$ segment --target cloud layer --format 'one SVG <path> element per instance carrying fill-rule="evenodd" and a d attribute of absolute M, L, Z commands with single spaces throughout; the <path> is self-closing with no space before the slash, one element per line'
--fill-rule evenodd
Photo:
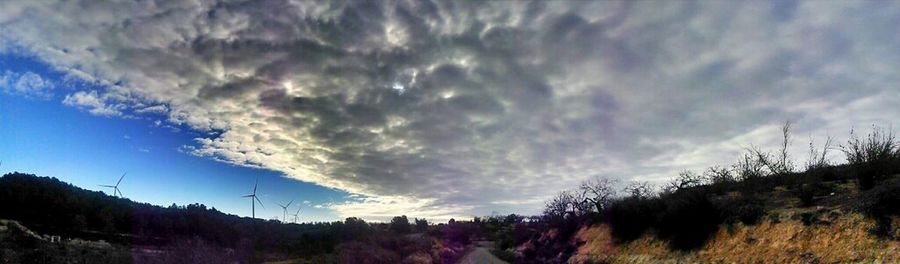
<path fill-rule="evenodd" d="M 104 116 L 163 114 L 173 123 L 212 133 L 184 149 L 191 154 L 280 171 L 293 178 L 365 196 L 330 206 L 340 214 L 377 218 L 402 213 L 426 217 L 446 218 L 500 211 L 536 212 L 546 196 L 594 175 L 659 180 L 677 171 L 730 161 L 742 145 L 775 145 L 777 123 L 789 119 L 797 121 L 798 133 L 843 134 L 851 125 L 886 124 L 899 116 L 900 20 L 900 6 L 889 2 L 667 2 L 482 2 L 422 1 L 319 3 L 304 1 L 275 0 L 267 1 L 148 1 L 113 3 L 90 1 L 7 1 L 0 4 L 0 51 L 30 53 L 72 77 L 102 84 L 102 90 L 73 91 L 62 102 Z"/>

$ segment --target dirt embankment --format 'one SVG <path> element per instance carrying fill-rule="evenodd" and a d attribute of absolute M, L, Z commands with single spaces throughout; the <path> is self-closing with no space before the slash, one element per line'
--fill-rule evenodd
<path fill-rule="evenodd" d="M 585 242 L 570 260 L 571 263 L 596 263 L 600 262 L 623 263 L 900 263 L 900 241 L 875 237 L 868 232 L 874 225 L 874 221 L 853 213 L 844 215 L 808 225 L 798 220 L 774 221 L 770 219 L 753 226 L 736 225 L 722 228 L 699 250 L 684 252 L 670 250 L 665 242 L 655 238 L 652 234 L 647 234 L 636 240 L 624 243 L 614 243 L 607 225 L 598 225 L 581 229 L 576 236 L 578 240 Z M 894 219 L 896 224 L 900 219 Z"/>

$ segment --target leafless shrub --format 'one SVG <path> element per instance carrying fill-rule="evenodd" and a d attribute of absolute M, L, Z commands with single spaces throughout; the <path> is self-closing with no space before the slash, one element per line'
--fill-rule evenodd
<path fill-rule="evenodd" d="M 751 165 L 752 170 L 744 172 L 751 172 L 749 176 L 753 177 L 756 176 L 781 175 L 789 174 L 793 172 L 795 167 L 789 155 L 788 150 L 791 144 L 791 129 L 792 123 L 789 121 L 782 126 L 782 143 L 777 153 L 772 153 L 766 152 L 755 146 L 747 147 L 747 155 L 752 157 L 743 157 L 741 161 L 745 163 L 741 165 Z M 761 168 L 755 168 L 760 165 Z"/>
<path fill-rule="evenodd" d="M 870 163 L 893 158 L 897 153 L 898 143 L 892 130 L 886 130 L 873 126 L 873 130 L 865 139 L 861 139 L 856 135 L 854 130 L 851 129 L 851 134 L 850 139 L 847 144 L 841 146 L 842 151 L 847 155 L 848 163 L 853 164 Z"/>
<path fill-rule="evenodd" d="M 892 130 L 885 130 L 881 128 L 873 126 L 873 130 L 866 138 L 862 139 L 858 137 L 854 130 L 851 129 L 851 136 L 846 145 L 842 145 L 841 149 L 847 157 L 848 163 L 855 169 L 859 183 L 859 187 L 864 190 L 870 189 L 887 174 L 892 172 L 892 167 L 897 166 L 897 162 L 900 157 L 900 143 L 897 142 L 895 135 Z"/>
<path fill-rule="evenodd" d="M 806 163 L 806 168 L 808 171 L 811 170 L 825 167 L 830 166 L 827 156 L 829 150 L 833 149 L 833 137 L 829 136 L 826 139 L 825 143 L 820 150 L 814 146 L 814 142 L 810 137 L 809 148 L 809 157 Z"/>
<path fill-rule="evenodd" d="M 726 167 L 720 166 L 716 166 L 710 167 L 704 172 L 704 176 L 709 182 L 713 184 L 720 183 L 727 183 L 736 181 L 735 177 L 732 170 Z"/>
<path fill-rule="evenodd" d="M 806 171 L 794 179 L 795 183 L 795 191 L 803 206 L 813 206 L 815 196 L 827 190 L 820 182 L 832 172 L 827 156 L 828 152 L 832 147 L 833 138 L 828 136 L 821 150 L 816 147 L 813 140 L 810 138 L 809 149 L 809 156 L 806 162 Z"/>
<path fill-rule="evenodd" d="M 755 150 L 752 148 L 740 157 L 737 163 L 733 165 L 733 170 L 740 181 L 767 176 L 765 158 L 758 149 Z"/>

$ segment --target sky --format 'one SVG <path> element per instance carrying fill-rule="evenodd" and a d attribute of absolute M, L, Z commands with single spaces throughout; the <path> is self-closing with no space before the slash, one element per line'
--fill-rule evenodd
<path fill-rule="evenodd" d="M 795 138 L 790 150 L 796 160 L 803 161 L 809 141 L 822 143 L 829 135 L 844 143 L 851 128 L 865 131 L 873 126 L 890 127 L 900 116 L 900 3 L 891 1 L 541 1 L 380 1 L 324 2 L 279 0 L 257 1 L 2 1 L 0 6 L 0 170 L 52 176 L 95 191 L 127 171 L 122 190 L 127 198 L 160 205 L 202 203 L 228 213 L 250 216 L 249 200 L 241 198 L 258 179 L 265 209 L 258 208 L 257 218 L 281 216 L 277 203 L 302 204 L 303 221 L 337 220 L 352 216 L 380 222 L 398 214 L 437 220 L 501 213 L 535 214 L 555 192 L 595 177 L 662 183 L 683 171 L 733 163 L 743 149 L 751 145 L 770 150 L 780 144 L 780 125 L 792 121 Z M 842 162 L 837 152 L 831 160 Z"/>

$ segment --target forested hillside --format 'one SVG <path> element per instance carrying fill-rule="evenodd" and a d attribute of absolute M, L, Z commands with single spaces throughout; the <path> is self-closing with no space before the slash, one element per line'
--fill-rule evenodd
<path fill-rule="evenodd" d="M 344 221 L 309 223 L 288 223 L 272 220 L 263 220 L 226 214 L 200 204 L 162 207 L 110 196 L 100 192 L 85 190 L 54 178 L 20 173 L 9 173 L 0 178 L 0 219 L 7 219 L 0 228 L 0 263 L 119 263 L 123 261 L 145 263 L 202 263 L 286 261 L 304 263 L 397 263 L 404 261 L 411 263 L 452 263 L 462 255 L 478 228 L 477 223 L 451 220 L 449 224 L 432 225 L 423 219 L 409 219 L 405 216 L 394 217 L 390 223 L 368 223 L 362 219 L 351 217 Z"/>

